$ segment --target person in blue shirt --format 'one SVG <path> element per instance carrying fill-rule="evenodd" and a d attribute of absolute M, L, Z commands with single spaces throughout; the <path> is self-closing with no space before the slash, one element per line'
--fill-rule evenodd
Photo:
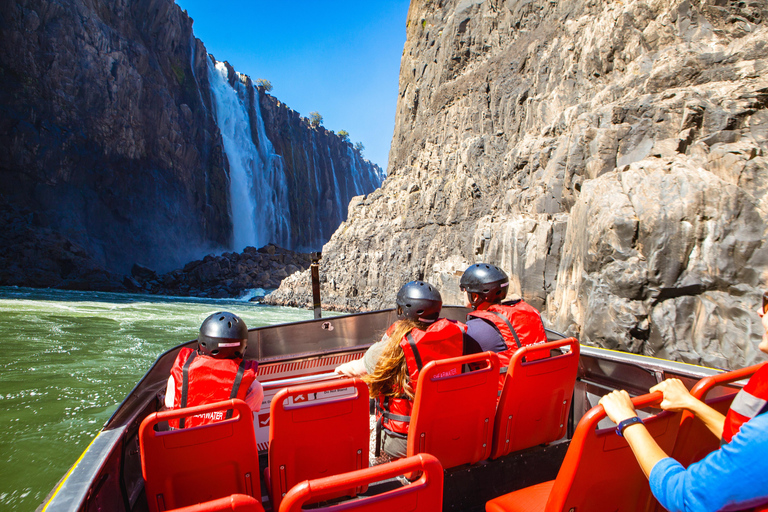
<path fill-rule="evenodd" d="M 658 445 L 641 422 L 631 423 L 623 429 L 623 434 L 649 481 L 652 492 L 662 506 L 672 512 L 682 511 L 691 512 L 737 511 L 764 506 L 758 510 L 768 510 L 768 413 L 758 408 L 758 414 L 744 423 L 729 441 L 700 461 L 690 465 L 687 469 L 666 454 Z M 666 410 L 689 410 L 702 420 L 709 429 L 722 438 L 725 417 L 691 396 L 683 384 L 677 379 L 669 379 L 653 387 L 650 391 L 661 391 L 665 397 L 660 406 Z M 610 419 L 618 425 L 637 416 L 628 393 L 623 390 L 616 390 L 604 396 L 600 401 Z M 768 293 L 759 312 L 765 332 L 758 348 L 768 355 Z"/>

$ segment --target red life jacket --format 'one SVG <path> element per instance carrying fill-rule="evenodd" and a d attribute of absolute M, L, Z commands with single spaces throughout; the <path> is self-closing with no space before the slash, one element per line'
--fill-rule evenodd
<path fill-rule="evenodd" d="M 733 437 L 737 434 L 742 425 L 759 414 L 768 412 L 768 364 L 763 364 L 753 375 L 743 389 L 736 395 L 726 416 L 723 430 L 722 441 L 723 444 L 730 442 Z"/>
<path fill-rule="evenodd" d="M 523 346 L 547 342 L 547 337 L 539 311 L 521 300 L 512 303 L 502 304 L 494 304 L 484 310 L 471 311 L 467 316 L 482 318 L 494 324 L 507 346 L 507 350 L 497 353 L 500 361 L 500 370 L 499 391 L 502 389 L 508 366 L 512 356 L 517 349 Z M 527 361 L 531 361 L 545 358 L 549 356 L 548 351 L 528 352 L 526 357 Z"/>
<path fill-rule="evenodd" d="M 174 409 L 206 404 L 236 398 L 244 400 L 249 388 L 256 378 L 257 362 L 240 359 L 218 359 L 200 354 L 193 348 L 183 348 L 177 357 L 171 372 L 175 385 Z M 170 421 L 170 426 L 174 428 L 182 428 L 202 425 L 233 416 L 230 409 L 225 415 L 222 411 Z"/>
<path fill-rule="evenodd" d="M 413 329 L 402 338 L 400 345 L 404 352 L 411 387 L 415 390 L 421 369 L 431 361 L 455 357 L 463 355 L 463 333 L 465 329 L 464 324 L 446 319 L 439 319 L 423 331 L 419 329 Z M 407 435 L 413 403 L 407 396 L 403 395 L 399 397 L 388 397 L 380 396 L 377 402 L 378 435 L 382 426 L 391 432 L 398 434 L 402 437 Z M 462 368 L 458 366 L 447 371 L 460 374 Z M 377 457 L 379 450 L 380 438 L 377 434 Z M 387 334 L 393 332 L 391 326 Z"/>

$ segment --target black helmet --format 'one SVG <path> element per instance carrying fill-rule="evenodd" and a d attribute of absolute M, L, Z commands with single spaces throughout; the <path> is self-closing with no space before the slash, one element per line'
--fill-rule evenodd
<path fill-rule="evenodd" d="M 201 325 L 198 340 L 198 353 L 220 359 L 242 358 L 246 351 L 248 332 L 246 324 L 238 316 L 228 312 L 217 312 L 206 318 Z"/>
<path fill-rule="evenodd" d="M 431 323 L 438 319 L 442 305 L 442 299 L 437 289 L 428 283 L 421 281 L 412 281 L 402 286 L 397 295 L 396 302 L 398 319 L 409 319 L 416 320 L 427 323 Z"/>
<path fill-rule="evenodd" d="M 509 279 L 506 273 L 498 267 L 488 264 L 481 263 L 470 266 L 463 274 L 460 281 L 460 287 L 461 291 L 470 293 L 470 302 L 474 307 L 482 302 L 499 303 L 506 297 L 509 284 Z"/>

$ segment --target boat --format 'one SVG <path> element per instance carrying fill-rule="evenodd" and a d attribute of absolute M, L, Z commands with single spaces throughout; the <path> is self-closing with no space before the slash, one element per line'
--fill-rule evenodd
<path fill-rule="evenodd" d="M 516 490 L 556 479 L 565 465 L 574 465 L 569 445 L 585 433 L 611 433 L 598 439 L 613 451 L 623 439 L 612 434 L 613 425 L 596 406 L 600 396 L 614 389 L 627 389 L 632 396 L 646 397 L 650 387 L 666 378 L 677 377 L 692 389 L 697 382 L 715 379 L 724 373 L 719 370 L 594 347 L 582 346 L 570 339 L 571 347 L 552 350 L 550 359 L 576 357 L 570 395 L 562 399 L 563 413 L 557 439 L 491 457 L 490 446 L 483 446 L 479 461 L 442 468 L 442 510 L 482 511 L 488 501 Z M 332 371 L 338 365 L 360 357 L 396 319 L 395 310 L 381 310 L 250 329 L 246 358 L 259 361 L 258 377 L 264 388 L 264 399 L 255 432 L 259 476 L 255 478 L 261 505 L 266 510 L 273 509 L 269 496 L 270 484 L 262 478 L 264 470 L 269 467 L 270 405 L 279 392 L 281 400 L 287 390 L 337 382 L 341 378 Z M 150 506 L 142 470 L 140 431 L 144 422 L 160 411 L 167 378 L 177 354 L 183 347 L 196 347 L 196 340 L 179 344 L 161 355 L 120 405 L 98 434 L 37 510 L 47 511 L 86 511 L 103 510 L 133 512 L 157 509 Z M 392 463 L 376 466 L 380 479 L 355 488 L 357 496 L 372 496 L 412 485 L 408 479 L 385 473 Z M 658 410 L 658 395 L 638 405 L 649 406 L 646 417 L 666 418 L 663 429 L 673 435 L 667 447 L 671 449 L 684 418 Z M 708 400 L 721 401 L 726 407 L 735 392 L 743 383 L 741 374 L 709 393 Z M 468 309 L 456 306 L 444 306 L 442 316 L 464 321 Z M 601 462 L 588 462 L 596 466 L 586 474 L 597 487 L 604 469 Z M 452 407 L 460 414 L 471 417 L 475 400 Z M 635 510 L 654 510 L 647 491 L 630 499 L 648 501 Z M 548 329 L 548 341 L 561 344 L 570 340 L 561 333 Z M 701 434 L 690 434 L 686 437 L 695 445 L 708 443 L 711 451 L 717 444 L 698 440 Z M 499 373 L 494 355 L 481 370 Z M 612 493 L 593 490 L 606 503 L 610 503 Z M 528 396 L 530 390 L 517 390 L 517 396 Z M 540 361 L 528 362 L 523 358 L 520 364 L 537 365 Z M 604 510 L 623 510 L 618 506 L 610 506 Z M 599 510 L 583 506 L 575 510 Z"/>

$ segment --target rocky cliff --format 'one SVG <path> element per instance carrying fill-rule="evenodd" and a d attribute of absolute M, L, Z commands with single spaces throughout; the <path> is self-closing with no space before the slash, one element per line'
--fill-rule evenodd
<path fill-rule="evenodd" d="M 399 100 L 387 179 L 381 189 L 350 202 L 350 215 L 323 250 L 323 303 L 342 309 L 390 308 L 399 285 L 410 279 L 425 279 L 439 286 L 447 303 L 461 303 L 457 279 L 469 264 L 483 260 L 503 267 L 512 277 L 512 289 L 543 311 L 550 327 L 579 336 L 583 343 L 720 367 L 739 367 L 761 359 L 756 348 L 761 332 L 755 313 L 768 261 L 765 239 L 768 210 L 768 79 L 768 7 L 764 1 L 671 1 L 413 0 L 408 14 L 407 39 L 401 63 Z M 310 300 L 307 274 L 289 277 L 271 299 L 275 303 L 305 304 Z"/>
<path fill-rule="evenodd" d="M 0 187 L 3 201 L 28 208 L 35 214 L 35 225 L 63 235 L 91 254 L 98 265 L 111 270 L 127 271 L 136 259 L 150 265 L 169 266 L 188 260 L 200 247 L 226 245 L 231 233 L 226 197 L 228 179 L 218 130 L 212 116 L 207 81 L 205 47 L 192 35 L 192 21 L 172 2 L 165 0 L 142 0 L 134 2 L 108 2 L 31 0 L 5 3 L 0 7 L 0 102 L 3 112 L 0 128 Z M 25 264 L 34 265 L 35 256 L 47 260 L 45 246 Z M 49 277 L 54 284 L 64 273 L 53 271 Z M 65 255 L 53 255 L 53 260 L 65 259 Z"/>
<path fill-rule="evenodd" d="M 7 222 L 0 236 L 0 284 L 88 288 L 88 282 L 101 289 L 120 289 L 123 275 L 137 262 L 160 271 L 177 268 L 210 252 L 264 246 L 272 241 L 289 249 L 319 249 L 344 218 L 350 197 L 372 191 L 383 180 L 383 173 L 332 132 L 310 126 L 308 121 L 253 86 L 249 79 L 229 68 L 225 72 L 236 109 L 245 105 L 251 110 L 238 120 L 245 126 L 222 125 L 221 80 L 202 42 L 193 36 L 191 19 L 171 0 L 77 0 L 62 2 L 47 0 L 17 0 L 0 3 L 0 213 Z M 232 141 L 230 128 L 246 137 Z"/>

